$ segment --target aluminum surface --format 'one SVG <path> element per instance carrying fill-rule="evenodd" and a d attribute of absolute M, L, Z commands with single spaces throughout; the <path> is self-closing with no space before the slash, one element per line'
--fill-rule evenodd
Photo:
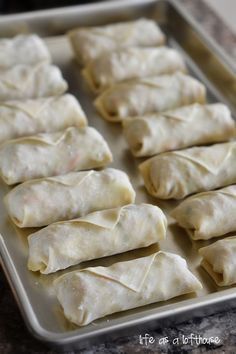
<path fill-rule="evenodd" d="M 121 1 L 33 13 L 7 16 L 0 20 L 1 36 L 8 35 L 24 31 L 36 32 L 40 35 L 44 35 L 55 64 L 61 68 L 64 76 L 69 84 L 69 92 L 73 93 L 79 100 L 88 117 L 89 124 L 97 128 L 103 135 L 108 142 L 114 156 L 114 161 L 111 166 L 126 171 L 130 177 L 137 194 L 136 202 L 148 202 L 160 206 L 166 213 L 173 208 L 176 202 L 161 201 L 148 196 L 138 173 L 137 167 L 141 160 L 132 157 L 122 135 L 121 125 L 106 122 L 97 114 L 92 102 L 94 97 L 86 87 L 80 74 L 80 70 L 74 61 L 70 46 L 65 36 L 61 35 L 65 30 L 80 24 L 87 24 L 92 25 L 123 20 L 133 19 L 142 16 L 151 17 L 156 19 L 168 36 L 169 45 L 181 51 L 187 62 L 190 72 L 207 86 L 209 102 L 222 101 L 229 105 L 235 116 L 236 109 L 235 94 L 236 89 L 235 70 L 233 64 L 210 39 L 206 38 L 199 27 L 187 16 L 179 6 L 171 1 L 137 0 L 128 1 Z M 3 267 L 25 320 L 28 327 L 35 336 L 52 344 L 63 345 L 73 343 L 143 323 L 166 318 L 172 316 L 178 317 L 188 311 L 203 308 L 209 308 L 228 300 L 236 300 L 236 292 L 234 287 L 220 289 L 199 265 L 200 259 L 197 252 L 198 248 L 211 242 L 191 241 L 184 230 L 174 224 L 170 218 L 167 239 L 160 243 L 160 249 L 176 253 L 184 257 L 187 261 L 191 270 L 203 284 L 203 289 L 196 296 L 192 295 L 178 297 L 170 301 L 159 303 L 120 313 L 98 320 L 82 329 L 72 325 L 65 318 L 53 292 L 52 280 L 65 272 L 80 268 L 78 265 L 52 275 L 40 275 L 28 271 L 26 266 L 28 253 L 27 236 L 33 229 L 21 230 L 15 227 L 7 216 L 2 200 L 8 189 L 2 182 L 0 187 L 0 251 Z M 86 263 L 81 266 L 104 265 L 148 254 L 157 250 L 156 245 L 147 248 Z"/>

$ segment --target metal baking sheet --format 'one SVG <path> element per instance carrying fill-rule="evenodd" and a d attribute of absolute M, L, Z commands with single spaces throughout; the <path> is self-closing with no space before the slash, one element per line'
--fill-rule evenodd
<path fill-rule="evenodd" d="M 236 94 L 235 69 L 227 56 L 209 39 L 202 32 L 193 20 L 189 18 L 179 4 L 172 1 L 143 0 L 116 1 L 41 12 L 6 16 L 0 20 L 0 31 L 2 36 L 12 35 L 21 32 L 35 32 L 45 37 L 46 42 L 53 57 L 53 62 L 61 68 L 64 76 L 69 84 L 69 91 L 78 98 L 87 115 L 90 124 L 98 129 L 109 143 L 114 156 L 112 167 L 119 168 L 127 172 L 137 193 L 136 203 L 147 202 L 159 205 L 167 214 L 176 203 L 157 200 L 147 195 L 136 167 L 141 160 L 132 157 L 123 138 L 121 125 L 105 122 L 96 112 L 92 102 L 94 98 L 85 85 L 80 74 L 80 70 L 74 61 L 72 52 L 66 37 L 63 35 L 64 31 L 77 25 L 95 25 L 133 19 L 144 16 L 156 19 L 168 36 L 169 45 L 178 49 L 185 58 L 191 74 L 198 78 L 207 86 L 209 102 L 222 101 L 229 105 L 234 115 L 236 110 Z M 199 241 L 191 241 L 184 230 L 174 224 L 170 218 L 167 239 L 159 244 L 160 249 L 176 253 L 184 257 L 187 261 L 191 270 L 203 284 L 203 289 L 196 295 L 182 296 L 171 300 L 112 315 L 96 321 L 88 326 L 79 328 L 69 323 L 65 318 L 53 292 L 52 281 L 61 274 L 79 268 L 78 266 L 50 275 L 40 275 L 28 271 L 26 266 L 28 253 L 27 236 L 33 229 L 21 230 L 14 226 L 7 216 L 2 200 L 8 189 L 2 182 L 0 190 L 0 251 L 2 264 L 26 323 L 33 334 L 38 338 L 52 344 L 61 345 L 77 344 L 84 340 L 89 340 L 103 334 L 113 333 L 128 327 L 170 318 L 180 318 L 183 314 L 202 309 L 214 311 L 216 306 L 231 300 L 236 300 L 235 287 L 225 288 L 218 288 L 213 281 L 199 265 L 198 248 L 210 243 Z M 83 267 L 93 265 L 107 265 L 115 262 L 149 254 L 159 249 L 157 245 L 148 248 L 84 263 Z"/>

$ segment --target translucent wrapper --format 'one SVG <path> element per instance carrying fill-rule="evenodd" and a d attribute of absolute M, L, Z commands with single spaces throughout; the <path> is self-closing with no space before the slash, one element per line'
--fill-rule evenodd
<path fill-rule="evenodd" d="M 43 63 L 32 65 L 26 65 L 22 64 L 16 65 L 9 69 L 4 70 L 0 70 L 0 101 L 12 100 L 17 99 L 22 99 L 44 97 L 53 96 L 63 94 L 67 90 L 68 86 L 66 82 L 63 78 L 60 69 L 56 66 Z"/>
<path fill-rule="evenodd" d="M 180 199 L 190 194 L 214 189 L 236 183 L 236 170 L 235 166 L 236 152 L 236 142 L 230 142 L 228 143 L 217 144 L 207 147 L 195 147 L 183 150 L 163 153 L 145 161 L 139 166 L 146 188 L 150 194 L 161 199 Z"/>
<path fill-rule="evenodd" d="M 112 161 L 112 154 L 105 140 L 97 130 L 91 127 L 70 127 L 63 131 L 54 133 L 44 133 L 32 136 L 11 140 L 3 144 L 0 148 L 0 174 L 5 183 L 10 185 L 36 178 L 62 175 L 69 172 L 101 167 L 105 166 Z"/>
<path fill-rule="evenodd" d="M 52 224 L 33 234 L 28 237 L 29 245 L 29 251 L 28 268 L 33 271 L 39 271 L 44 274 L 48 274 L 91 259 L 99 258 L 124 252 L 141 247 L 145 247 L 164 239 L 166 234 L 167 222 L 164 214 L 158 207 L 148 204 L 133 205 L 133 204 L 112 209 L 98 211 L 76 219 Z"/>
<path fill-rule="evenodd" d="M 38 227 L 50 224 L 57 221 L 68 220 L 85 215 L 94 211 L 118 207 L 124 205 L 134 202 L 135 197 L 135 193 L 127 175 L 123 172 L 119 170 L 109 168 L 101 171 L 96 171 L 92 170 L 83 172 L 74 172 L 66 175 L 29 181 L 21 184 L 10 191 L 5 198 L 5 204 L 9 215 L 14 223 L 19 227 Z"/>
<path fill-rule="evenodd" d="M 94 27 L 86 27 L 76 28 L 67 33 L 71 42 L 77 61 L 81 64 L 86 65 L 89 60 L 96 58 L 105 52 L 111 52 L 118 48 L 124 48 L 140 46 L 143 47 L 163 45 L 165 41 L 165 37 L 155 21 L 143 18 L 134 21 L 124 22 L 109 25 Z"/>
<path fill-rule="evenodd" d="M 42 62 L 50 62 L 51 58 L 50 54 L 45 44 L 41 38 L 35 34 L 31 34 L 27 35 L 18 35 L 10 39 L 0 39 L 0 69 L 6 69 L 14 66 L 20 64 L 33 65 Z"/>
<path fill-rule="evenodd" d="M 74 96 L 68 94 L 60 96 L 57 96 L 46 98 L 6 101 L 0 103 L 0 143 L 1 143 L 7 140 L 44 132 L 48 133 L 62 130 L 70 126 L 76 126 L 81 127 L 87 125 L 87 119 L 79 103 Z"/>
<path fill-rule="evenodd" d="M 217 241 L 209 246 L 204 247 L 199 250 L 199 252 L 203 259 L 201 264 L 209 274 L 213 278 L 217 285 L 222 286 L 228 286 L 232 285 L 236 283 L 236 236 L 232 236 L 222 240 Z"/>
<path fill-rule="evenodd" d="M 95 92 L 100 92 L 106 88 L 110 87 L 118 82 L 130 79 L 139 78 L 158 75 L 169 74 L 179 71 L 186 71 L 185 63 L 181 55 L 176 50 L 166 47 L 139 48 L 130 48 L 122 49 L 112 52 L 108 55 L 105 53 L 97 58 L 88 62 L 83 71 L 84 76 L 90 87 Z"/>
<path fill-rule="evenodd" d="M 202 286 L 195 276 L 189 271 L 185 260 L 177 255 L 165 252 L 159 252 L 149 256 L 125 262 L 116 263 L 109 267 L 92 267 L 81 270 L 68 273 L 60 277 L 54 282 L 56 294 L 61 305 L 68 320 L 80 326 L 83 326 L 97 319 L 113 313 L 122 311 L 169 299 L 184 294 L 199 291 Z"/>
<path fill-rule="evenodd" d="M 236 221 L 235 217 L 236 213 L 236 184 L 228 187 L 213 191 L 200 193 L 188 198 L 178 205 L 178 207 L 173 210 L 171 214 L 177 221 L 179 225 L 186 229 L 186 230 L 193 240 L 197 240 L 201 239 L 206 240 L 229 233 L 229 232 L 236 231 Z"/>
<path fill-rule="evenodd" d="M 174 110 L 165 112 L 161 114 L 151 114 L 128 119 L 128 118 L 123 121 L 124 134 L 133 155 L 138 157 L 147 156 L 151 156 L 163 152 L 185 148 L 191 146 L 226 141 L 235 136 L 235 123 L 231 116 L 229 109 L 223 104 L 218 103 L 216 104 L 205 105 L 195 104 L 178 108 Z"/>
<path fill-rule="evenodd" d="M 119 83 L 104 91 L 95 101 L 95 105 L 98 111 L 104 119 L 114 122 L 119 122 L 128 117 L 141 116 L 145 114 L 161 112 L 194 103 L 205 103 L 205 96 L 206 94 L 204 85 L 197 80 L 189 76 L 179 72 L 172 75 L 165 75 L 131 80 L 126 82 Z"/>

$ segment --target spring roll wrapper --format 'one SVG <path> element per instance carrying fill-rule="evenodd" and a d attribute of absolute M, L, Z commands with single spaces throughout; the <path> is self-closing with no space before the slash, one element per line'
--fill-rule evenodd
<path fill-rule="evenodd" d="M 201 264 L 213 279 L 218 286 L 228 286 L 232 285 L 236 283 L 236 236 L 233 236 L 217 241 L 209 246 L 204 247 L 199 250 L 199 252 L 203 259 Z"/>
<path fill-rule="evenodd" d="M 195 103 L 205 103 L 206 97 L 206 91 L 204 85 L 197 80 L 178 71 L 177 73 L 170 75 L 155 76 L 155 77 L 130 80 L 129 81 L 116 84 L 103 92 L 97 98 L 94 103 L 97 110 L 104 119 L 114 122 L 120 122 L 126 118 L 130 117 L 141 116 L 151 113 L 156 113 Z"/>
<path fill-rule="evenodd" d="M 164 214 L 161 209 L 153 205 L 145 204 L 135 205 L 134 204 L 111 209 L 98 211 L 76 219 L 52 224 L 29 236 L 29 251 L 28 268 L 33 271 L 39 271 L 44 274 L 48 274 L 68 267 L 86 261 L 132 250 L 138 248 L 145 247 L 164 239 L 166 234 L 167 222 Z"/>
<path fill-rule="evenodd" d="M 197 291 L 202 288 L 200 283 L 193 274 L 189 271 L 185 260 L 177 255 L 160 251 L 149 256 L 115 264 L 109 267 L 93 267 L 68 273 L 58 278 L 55 282 L 55 290 L 60 303 L 68 320 L 80 326 L 83 326 L 97 319 L 113 313 L 122 311 L 169 299 L 181 295 Z"/>
<path fill-rule="evenodd" d="M 224 105 L 219 103 L 208 105 L 201 105 L 196 103 L 192 105 L 179 108 L 159 114 L 152 114 L 135 118 L 125 119 L 123 125 L 124 134 L 127 142 L 133 155 L 137 157 L 149 156 L 168 151 L 180 149 L 195 145 L 200 145 L 225 141 L 229 140 L 235 136 L 235 123 L 231 116 L 229 109 Z"/>
<path fill-rule="evenodd" d="M 10 185 L 36 178 L 47 177 L 61 175 L 74 171 L 84 170 L 88 169 L 101 167 L 105 166 L 112 161 L 112 154 L 106 142 L 97 130 L 91 127 L 86 127 L 80 128 L 74 127 L 70 127 L 61 132 L 51 133 L 44 133 L 33 136 L 11 140 L 3 144 L 0 148 L 0 174 L 5 183 Z"/>
<path fill-rule="evenodd" d="M 110 168 L 99 171 L 92 170 L 83 172 L 73 172 L 66 175 L 29 181 L 21 184 L 11 190 L 6 196 L 4 201 L 9 215 L 13 222 L 19 227 L 39 227 L 47 225 L 57 221 L 68 220 L 82 216 L 95 211 L 117 207 L 128 204 L 133 203 L 135 198 L 135 192 L 131 184 L 127 175 L 122 171 Z"/>
<path fill-rule="evenodd" d="M 171 213 L 172 217 L 174 217 L 180 226 L 186 229 L 188 233 L 193 240 L 205 240 L 224 235 L 230 232 L 236 231 L 236 185 L 232 185 L 218 190 L 200 193 L 199 193 L 188 198 L 178 205 Z"/>
<path fill-rule="evenodd" d="M 140 164 L 139 168 L 145 184 L 146 188 L 150 194 L 161 199 L 181 199 L 191 194 L 204 191 L 207 191 L 236 183 L 236 141 L 231 142 L 212 145 L 208 147 L 195 147 L 183 150 L 164 153 L 153 157 Z"/>

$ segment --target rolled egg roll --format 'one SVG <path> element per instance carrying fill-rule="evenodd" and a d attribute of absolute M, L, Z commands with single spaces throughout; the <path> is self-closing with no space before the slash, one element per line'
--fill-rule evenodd
<path fill-rule="evenodd" d="M 203 258 L 201 264 L 204 268 L 214 280 L 218 286 L 228 286 L 236 284 L 236 236 L 232 236 L 221 240 L 219 240 L 208 246 L 199 249 L 199 253 Z"/>
<path fill-rule="evenodd" d="M 92 170 L 83 172 L 73 172 L 65 175 L 54 177 L 28 181 L 21 184 L 12 189 L 6 196 L 4 200 L 9 215 L 13 222 L 19 227 L 38 227 L 47 225 L 57 221 L 68 220 L 85 215 L 92 212 L 100 210 L 113 208 L 128 204 L 133 203 L 135 198 L 135 193 L 127 175 L 123 172 L 119 170 L 110 168 L 100 171 L 96 171 Z"/>
<path fill-rule="evenodd" d="M 91 27 L 86 27 L 76 28 L 68 32 L 68 36 L 75 54 L 77 61 L 81 64 L 86 65 L 88 61 L 98 57 L 105 52 L 111 52 L 118 48 L 157 46 L 164 44 L 166 38 L 155 21 L 148 19 L 142 18 L 134 21 L 122 22 L 103 26 Z"/>
<path fill-rule="evenodd" d="M 195 145 L 200 145 L 219 142 L 226 141 L 235 136 L 235 123 L 228 108 L 221 103 L 202 105 L 195 103 L 195 104 L 178 108 L 174 110 L 165 112 L 161 114 L 156 113 L 128 119 L 128 118 L 123 121 L 124 134 L 127 142 L 133 155 L 138 157 L 151 156 L 163 152 L 184 148 Z"/>
<path fill-rule="evenodd" d="M 83 217 L 68 221 L 60 222 L 52 224 L 31 235 L 28 237 L 29 247 L 28 269 L 35 271 L 39 271 L 44 274 L 48 274 L 68 267 L 86 261 L 132 250 L 137 248 L 149 246 L 165 238 L 167 223 L 166 218 L 161 209 L 153 205 L 147 204 L 142 204 L 138 205 L 132 204 L 126 206 L 94 212 Z"/>
<path fill-rule="evenodd" d="M 172 75 L 164 75 L 147 78 L 141 78 L 119 83 L 104 91 L 95 101 L 95 105 L 98 111 L 104 119 L 114 122 L 119 122 L 128 117 L 141 116 L 145 114 L 161 112 L 194 103 L 205 103 L 205 96 L 206 94 L 204 85 L 197 80 L 180 72 L 178 72 Z"/>
<path fill-rule="evenodd" d="M 66 95 L 44 98 L 20 100 L 16 100 L 0 102 L 0 144 L 7 140 L 39 133 L 48 133 L 62 130 L 71 126 L 76 126 L 81 127 L 87 125 L 87 119 L 79 103 L 74 96 L 67 94 Z"/>
<path fill-rule="evenodd" d="M 112 161 L 112 154 L 106 142 L 100 133 L 95 129 L 91 127 L 70 127 L 63 131 L 54 133 L 44 133 L 8 141 L 1 145 L 0 150 L 0 174 L 5 183 L 10 185 L 36 178 L 53 176 L 65 174 L 69 172 L 101 167 L 105 166 Z"/>
<path fill-rule="evenodd" d="M 83 71 L 83 74 L 92 91 L 96 92 L 100 92 L 109 87 L 121 81 L 132 79 L 158 75 L 169 74 L 179 71 L 186 72 L 186 67 L 183 58 L 176 50 L 166 47 L 139 48 L 128 48 L 122 49 L 112 52 L 108 55 L 105 53 L 97 58 L 88 62 Z"/>
<path fill-rule="evenodd" d="M 226 143 L 216 144 L 206 147 L 195 147 L 183 150 L 163 153 L 147 160 L 139 165 L 140 171 L 144 180 L 145 185 L 149 193 L 154 196 L 161 199 L 180 199 L 190 194 L 215 189 L 236 183 L 236 141 Z"/>
<path fill-rule="evenodd" d="M 153 303 L 167 300 L 177 296 L 189 293 L 196 292 L 202 288 L 201 284 L 188 268 L 185 260 L 181 257 L 175 254 L 160 251 L 152 255 L 127 261 L 116 263 L 108 267 L 99 266 L 86 268 L 78 271 L 73 271 L 61 276 L 55 280 L 54 285 L 57 297 L 63 309 L 66 318 L 70 321 L 79 326 L 83 326 L 88 324 L 97 319 L 113 313 L 119 312 Z"/>
<path fill-rule="evenodd" d="M 0 69 L 4 69 L 12 67 L 18 64 L 24 64 L 31 65 L 36 64 L 42 62 L 50 62 L 51 58 L 50 54 L 44 42 L 38 35 L 34 34 L 29 34 L 25 35 L 21 34 L 9 39 L 8 38 L 0 39 Z"/>
<path fill-rule="evenodd" d="M 54 65 L 50 65 L 46 63 L 40 63 L 35 65 L 28 65 L 22 64 L 16 65 L 9 69 L 4 70 L 0 70 L 0 101 L 32 98 L 45 97 L 63 94 L 67 90 L 68 86 L 66 82 L 63 78 L 60 69 Z"/>
<path fill-rule="evenodd" d="M 186 229 L 188 233 L 193 240 L 207 240 L 216 237 L 221 236 L 233 231 L 236 231 L 236 184 L 225 188 L 207 192 L 199 193 L 188 198 L 179 204 L 170 214 L 176 219 L 179 225 Z"/>

